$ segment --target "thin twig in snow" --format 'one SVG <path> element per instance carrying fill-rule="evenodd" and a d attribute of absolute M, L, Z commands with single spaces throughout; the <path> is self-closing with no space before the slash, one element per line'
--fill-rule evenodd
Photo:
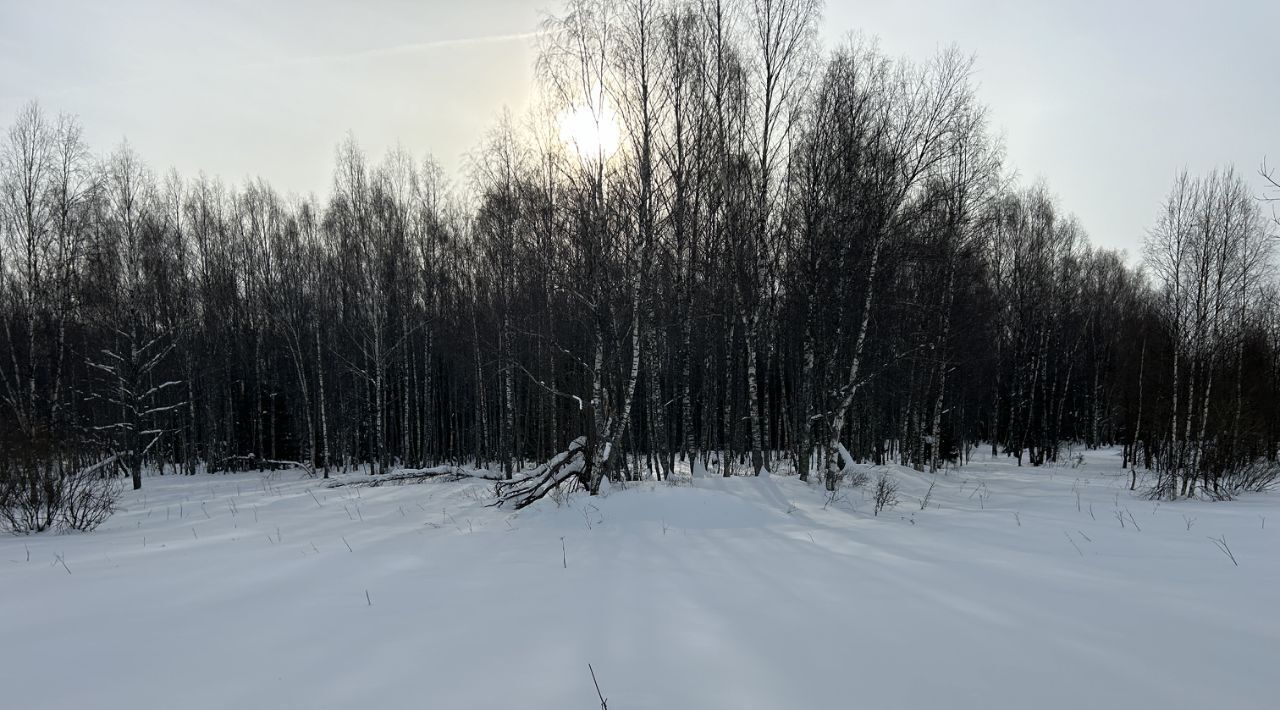
<path fill-rule="evenodd" d="M 1225 539 L 1225 534 L 1219 538 L 1208 537 L 1224 554 L 1228 556 L 1235 566 L 1239 566 L 1237 561 L 1229 547 Z"/>
<path fill-rule="evenodd" d="M 589 670 L 599 698 L 601 702 L 601 706 L 602 710 L 607 710 L 607 701 L 602 694 L 595 676 L 594 671 L 590 663 L 589 664 Z"/>
<path fill-rule="evenodd" d="M 1081 557 L 1083 557 L 1083 552 L 1076 543 L 1071 537 L 1068 532 L 1064 531 L 1064 535 L 1070 543 L 1076 550 Z"/>

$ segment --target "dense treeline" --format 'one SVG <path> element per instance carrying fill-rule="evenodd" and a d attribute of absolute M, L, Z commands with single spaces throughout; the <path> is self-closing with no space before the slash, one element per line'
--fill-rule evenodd
<path fill-rule="evenodd" d="M 85 145 L 77 122 L 30 105 L 17 116 L 0 148 L 0 464 L 10 478 L 78 470 L 113 455 L 139 486 L 143 469 L 182 473 L 292 461 L 322 471 L 478 461 L 510 474 L 529 462 L 552 461 L 525 499 L 572 475 L 594 490 L 603 476 L 666 478 L 679 458 L 723 473 L 787 467 L 835 486 L 850 462 L 894 461 L 924 469 L 962 460 L 979 441 L 1030 466 L 1061 460 L 1069 445 L 1124 445 L 1126 466 L 1152 470 L 1157 495 L 1229 494 L 1257 460 L 1275 460 L 1280 431 L 1280 309 L 1265 216 L 1244 178 L 1230 170 L 1178 180 L 1148 237 L 1147 269 L 1131 269 L 1117 253 L 1096 249 L 1043 186 L 1017 187 L 971 83 L 971 61 L 952 49 L 919 63 L 887 57 L 871 42 L 853 38 L 824 55 L 814 41 L 820 8 L 814 0 L 576 1 L 546 22 L 538 64 L 541 100 L 524 118 L 502 117 L 472 156 L 466 183 L 452 186 L 432 160 L 419 161 L 398 149 L 371 161 L 350 138 L 340 145 L 328 199 L 288 197 L 260 180 L 240 185 L 152 172 L 126 143 L 102 156 Z"/>

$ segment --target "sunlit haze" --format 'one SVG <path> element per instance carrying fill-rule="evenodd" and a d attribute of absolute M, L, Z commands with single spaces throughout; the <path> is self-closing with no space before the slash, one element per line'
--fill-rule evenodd
<path fill-rule="evenodd" d="M 105 148 L 126 136 L 148 162 L 190 175 L 202 170 L 233 181 L 260 174 L 285 191 L 328 193 L 334 146 L 350 131 L 373 156 L 399 143 L 416 154 L 432 153 L 454 177 L 504 105 L 519 114 L 529 103 L 536 38 L 542 11 L 555 8 L 545 0 L 472 0 L 468 2 L 172 2 L 141 0 L 112 2 L 0 0 L 0 114 L 7 122 L 24 102 L 37 97 L 48 111 L 79 115 L 91 144 Z M 1251 173 L 1267 154 L 1280 160 L 1280 91 L 1276 90 L 1275 32 L 1280 23 L 1280 4 L 1263 0 L 1027 3 L 990 0 L 901 2 L 827 2 L 821 36 L 830 47 L 851 30 L 878 37 L 887 53 L 921 59 L 950 43 L 977 57 L 977 82 L 1006 143 L 1010 162 L 1027 181 L 1043 178 L 1099 244 L 1135 250 L 1155 218 L 1158 203 L 1175 171 L 1233 162 Z"/>

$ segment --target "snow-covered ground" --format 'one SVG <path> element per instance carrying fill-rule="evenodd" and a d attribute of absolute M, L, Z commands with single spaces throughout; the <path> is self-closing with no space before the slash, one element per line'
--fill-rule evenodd
<path fill-rule="evenodd" d="M 366 488 L 328 488 L 295 472 L 150 478 L 97 533 L 0 538 L 0 705 L 12 708 L 599 708 L 587 663 L 591 663 L 610 708 L 1124 708 L 1280 708 L 1280 495 L 1260 495 L 1228 503 L 1190 502 L 1154 504 L 1128 492 L 1115 452 L 1094 452 L 1077 468 L 1018 469 L 1002 458 L 938 476 L 927 509 L 920 504 L 933 476 L 894 468 L 902 503 L 874 518 L 866 489 L 829 503 L 821 489 L 788 477 L 701 479 L 681 485 L 641 485 L 597 499 L 578 495 L 559 507 L 550 499 L 518 514 L 488 507 L 488 484 L 474 481 Z M 1238 567 L 1210 538 L 1224 536 Z"/>

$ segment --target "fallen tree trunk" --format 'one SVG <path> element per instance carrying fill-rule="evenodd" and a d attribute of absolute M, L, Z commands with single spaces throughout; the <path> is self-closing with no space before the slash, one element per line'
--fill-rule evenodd
<path fill-rule="evenodd" d="M 244 472 L 254 470 L 269 470 L 273 471 L 297 468 L 308 472 L 308 476 L 314 474 L 314 469 L 309 465 L 298 461 L 267 459 L 245 454 L 247 455 L 231 455 L 210 463 L 208 473 L 229 472 Z"/>
<path fill-rule="evenodd" d="M 571 478 L 580 478 L 589 473 L 589 459 L 586 448 L 587 437 L 578 437 L 572 441 L 567 449 L 536 468 L 526 477 L 510 481 L 499 481 L 494 488 L 498 499 L 488 505 L 496 507 L 504 507 L 508 505 L 518 510 L 532 504 Z"/>
<path fill-rule="evenodd" d="M 501 474 L 481 469 L 472 469 L 459 466 L 447 465 L 421 469 L 404 470 L 381 476 L 348 481 L 344 480 L 334 480 L 325 487 L 332 488 L 349 486 L 376 487 L 387 485 L 401 485 L 439 479 L 450 481 L 455 481 L 467 478 L 475 478 L 489 480 L 501 480 Z"/>

